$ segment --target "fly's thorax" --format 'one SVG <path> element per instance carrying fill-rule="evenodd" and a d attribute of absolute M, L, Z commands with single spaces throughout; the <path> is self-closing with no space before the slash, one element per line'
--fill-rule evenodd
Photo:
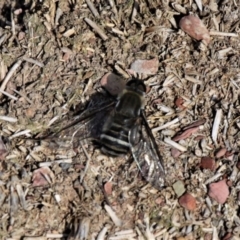
<path fill-rule="evenodd" d="M 145 93 L 141 92 L 134 91 L 130 89 L 125 89 L 118 97 L 118 101 L 115 108 L 116 112 L 128 118 L 136 118 L 140 116 L 141 109 L 145 108 L 144 107 L 144 97 Z"/>

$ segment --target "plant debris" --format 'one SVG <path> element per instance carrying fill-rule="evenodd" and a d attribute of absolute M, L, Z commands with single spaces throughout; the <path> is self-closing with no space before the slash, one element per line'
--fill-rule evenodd
<path fill-rule="evenodd" d="M 240 112 L 239 5 L 237 1 L 196 0 L 192 1 L 96 1 L 90 0 L 82 1 L 50 0 L 14 1 L 0 1 L 1 16 L 0 33 L 0 136 L 0 200 L 1 208 L 0 239 L 99 239 L 219 239 L 240 239 L 239 197 L 240 167 Z M 116 157 L 104 155 L 101 151 L 101 144 L 85 139 L 72 147 L 71 136 L 64 135 L 59 139 L 52 138 L 47 140 L 41 138 L 64 127 L 78 118 L 80 114 L 91 106 L 99 106 L 108 99 L 116 98 L 130 78 L 138 78 L 146 84 L 145 108 L 146 118 L 151 129 L 164 164 L 165 174 L 165 186 L 160 190 L 155 189 L 142 178 L 137 165 L 128 155 Z"/>

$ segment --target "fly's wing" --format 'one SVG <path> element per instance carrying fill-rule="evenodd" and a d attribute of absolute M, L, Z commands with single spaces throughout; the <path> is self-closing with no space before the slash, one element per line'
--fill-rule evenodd
<path fill-rule="evenodd" d="M 164 185 L 165 172 L 163 162 L 153 135 L 151 130 L 147 122 L 144 112 L 142 110 L 139 128 L 139 140 L 137 143 L 131 144 L 131 140 L 129 139 L 131 151 L 132 155 L 138 166 L 143 177 L 157 189 L 161 189 Z"/>
<path fill-rule="evenodd" d="M 51 145 L 50 147 L 59 147 L 66 148 L 70 146 L 74 148 L 78 146 L 80 141 L 87 138 L 90 138 L 94 140 L 98 140 L 100 136 L 103 126 L 110 113 L 114 107 L 115 102 L 111 101 L 112 102 L 108 101 L 108 102 L 97 104 L 86 109 L 83 113 L 76 117 L 66 124 L 66 120 L 62 122 L 56 124 L 50 129 L 50 133 L 44 135 L 39 139 L 43 140 L 50 141 Z"/>

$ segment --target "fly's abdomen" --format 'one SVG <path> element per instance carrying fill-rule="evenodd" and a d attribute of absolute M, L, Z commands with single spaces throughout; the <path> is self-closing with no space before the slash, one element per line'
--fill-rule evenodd
<path fill-rule="evenodd" d="M 142 96 L 138 91 L 129 88 L 127 92 L 126 90 L 120 97 L 116 105 L 114 111 L 110 115 L 103 127 L 102 132 L 100 138 L 102 145 L 102 152 L 112 155 L 116 155 L 115 156 L 128 153 L 130 150 L 130 145 L 129 138 L 131 129 L 135 126 L 136 122 L 139 117 L 142 104 Z"/>
<path fill-rule="evenodd" d="M 125 119 L 119 116 L 115 117 L 110 117 L 109 121 L 106 122 L 104 129 L 100 137 L 100 138 L 102 145 L 102 151 L 110 155 L 117 156 L 119 155 L 128 153 L 130 149 L 130 146 L 128 138 L 129 132 L 134 123 L 132 119 Z"/>

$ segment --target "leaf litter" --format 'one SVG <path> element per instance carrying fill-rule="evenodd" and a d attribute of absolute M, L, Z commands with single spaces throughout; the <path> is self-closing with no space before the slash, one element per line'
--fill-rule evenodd
<path fill-rule="evenodd" d="M 99 1 L 34 1 L 26 1 L 24 5 L 16 1 L 1 1 L 0 6 L 2 10 L 0 32 L 1 103 L 0 108 L 1 135 L 10 140 L 1 143 L 0 182 L 1 221 L 0 228 L 1 239 L 57 239 L 61 238 L 76 239 L 210 239 L 240 239 L 239 200 L 239 176 L 240 116 L 239 93 L 240 89 L 239 72 L 239 7 L 237 2 L 221 1 L 176 1 L 172 3 L 164 1 Z M 165 164 L 166 176 L 166 186 L 159 192 L 141 179 L 134 164 L 130 164 L 127 157 L 112 158 L 104 155 L 89 142 L 82 141 L 88 157 L 82 149 L 52 149 L 53 143 L 42 145 L 37 141 L 24 140 L 22 136 L 31 137 L 46 130 L 55 120 L 64 118 L 74 111 L 80 111 L 84 109 L 92 95 L 98 92 L 103 93 L 100 80 L 108 73 L 116 75 L 121 81 L 133 75 L 144 80 L 149 89 L 146 99 L 146 111 L 149 124 L 152 129 Z M 189 17 L 195 27 L 200 26 L 200 38 L 180 30 L 181 19 Z M 175 192 L 191 196 L 192 205 L 186 209 L 179 204 L 179 196 Z M 41 173 L 41 177 L 45 176 L 43 184 L 35 183 L 39 187 L 33 187 L 37 171 L 42 168 L 47 169 L 47 173 Z M 200 164 L 205 157 L 214 159 L 216 163 L 205 169 Z M 175 147 L 180 153 L 172 157 L 171 152 Z M 135 69 L 130 69 L 134 63 L 141 63 Z M 149 68 L 147 63 L 154 60 L 154 66 Z M 111 89 L 119 89 L 119 85 L 111 85 Z M 110 189 L 105 193 L 108 183 L 112 183 Z M 204 122 L 194 125 L 201 118 Z M 181 181 L 181 186 L 173 184 Z M 175 135 L 181 138 L 174 141 Z"/>

